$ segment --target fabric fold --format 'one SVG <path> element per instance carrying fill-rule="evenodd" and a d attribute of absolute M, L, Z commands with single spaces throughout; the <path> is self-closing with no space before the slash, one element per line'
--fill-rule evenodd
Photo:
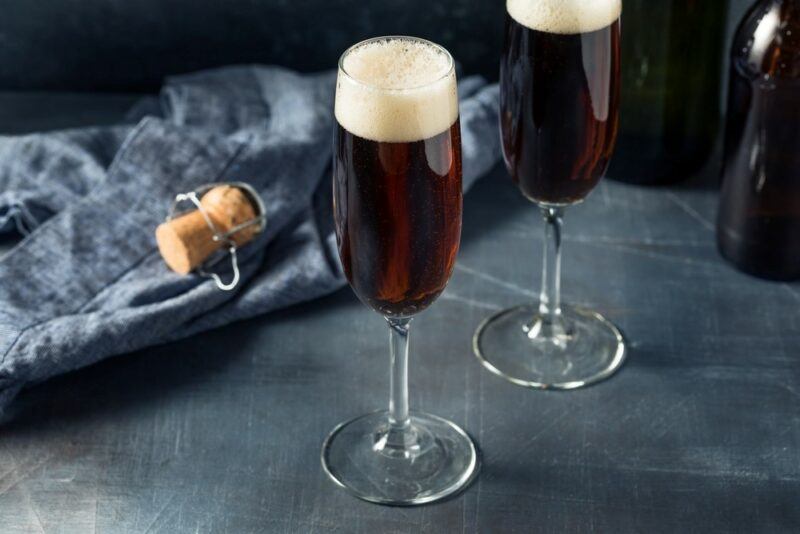
<path fill-rule="evenodd" d="M 332 232 L 330 173 L 334 73 L 302 75 L 276 67 L 246 66 L 221 69 L 168 79 L 156 108 L 152 99 L 136 107 L 133 114 L 149 113 L 135 124 L 0 139 L 0 233 L 21 225 L 28 236 L 0 261 L 0 411 L 26 385 L 121 354 L 322 296 L 345 285 Z M 153 231 L 164 218 L 175 195 L 215 181 L 243 181 L 253 185 L 265 202 L 268 222 L 265 231 L 240 251 L 241 284 L 232 292 L 219 291 L 211 280 L 196 275 L 180 276 L 168 270 L 158 254 Z M 462 101 L 461 114 L 465 187 L 491 168 L 499 158 L 496 88 L 475 77 L 462 83 L 469 96 Z"/>

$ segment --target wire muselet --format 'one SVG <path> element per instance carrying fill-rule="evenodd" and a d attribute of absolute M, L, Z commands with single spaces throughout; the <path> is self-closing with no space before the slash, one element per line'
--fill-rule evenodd
<path fill-rule="evenodd" d="M 257 224 L 257 233 L 262 232 L 266 226 L 267 220 L 265 207 L 261 198 L 252 186 L 243 182 L 220 182 L 203 185 L 192 191 L 176 195 L 166 219 L 167 222 L 193 210 L 190 208 L 179 210 L 180 206 L 185 203 L 189 203 L 201 213 L 206 224 L 212 233 L 213 241 L 223 243 L 227 249 L 219 251 L 213 255 L 196 269 L 198 274 L 213 279 L 216 285 L 220 290 L 227 291 L 233 290 L 238 284 L 240 280 L 240 272 L 237 253 L 238 247 L 233 238 L 236 234 Z M 238 225 L 225 232 L 219 230 L 200 200 L 205 193 L 218 186 L 230 186 L 235 187 L 243 191 L 252 203 L 257 213 L 256 217 Z M 232 273 L 231 279 L 225 283 L 222 277 L 211 269 L 224 259 L 226 250 L 230 258 Z"/>

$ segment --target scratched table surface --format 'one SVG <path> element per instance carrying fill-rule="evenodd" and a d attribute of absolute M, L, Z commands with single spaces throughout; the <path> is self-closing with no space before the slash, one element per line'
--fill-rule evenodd
<path fill-rule="evenodd" d="M 444 503 L 402 510 L 359 502 L 327 481 L 318 461 L 321 442 L 335 423 L 386 405 L 388 388 L 387 334 L 382 319 L 362 306 L 348 289 L 319 300 L 180 341 L 112 359 L 24 391 L 0 425 L 0 529 L 1 533 L 365 532 L 779 532 L 800 530 L 800 285 L 763 282 L 736 272 L 719 258 L 714 245 L 715 175 L 713 163 L 704 175 L 676 188 L 647 189 L 605 180 L 584 204 L 568 210 L 565 230 L 564 293 L 567 300 L 598 309 L 622 327 L 631 351 L 623 370 L 608 381 L 576 392 L 545 392 L 522 389 L 484 371 L 471 352 L 471 334 L 485 316 L 505 307 L 537 298 L 541 224 L 536 210 L 520 197 L 501 167 L 478 183 L 465 200 L 463 243 L 451 284 L 435 305 L 415 320 L 412 333 L 411 398 L 413 406 L 453 419 L 478 440 L 483 460 L 480 476 L 464 493 Z M 5 133 L 118 120 L 131 97 L 42 96 L 3 95 L 0 125 Z"/>

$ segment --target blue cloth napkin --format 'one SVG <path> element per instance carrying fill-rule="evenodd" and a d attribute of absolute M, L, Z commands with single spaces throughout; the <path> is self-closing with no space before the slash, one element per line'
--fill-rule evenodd
<path fill-rule="evenodd" d="M 335 73 L 303 75 L 277 67 L 247 66 L 218 69 L 169 79 L 159 96 L 136 105 L 129 125 L 0 138 L 0 232 L 20 231 L 27 237 L 0 260 L 0 411 L 24 386 L 117 355 L 175 339 L 328 294 L 346 283 L 341 271 L 332 230 L 330 170 Z M 250 183 L 265 200 L 268 223 L 264 232 L 240 251 L 241 282 L 234 291 L 220 291 L 211 280 L 195 275 L 181 276 L 169 271 L 158 253 L 153 231 L 164 219 L 174 196 L 208 182 L 241 181 Z M 465 189 L 496 163 L 500 156 L 497 128 L 497 88 L 478 78 L 465 78 L 460 84 Z"/>

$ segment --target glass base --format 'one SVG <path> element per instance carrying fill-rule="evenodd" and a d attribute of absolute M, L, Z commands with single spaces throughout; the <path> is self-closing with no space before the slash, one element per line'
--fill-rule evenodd
<path fill-rule="evenodd" d="M 478 455 L 474 443 L 464 431 L 453 423 L 437 416 L 411 411 L 409 426 L 401 430 L 391 430 L 387 410 L 359 417 L 336 427 L 326 439 L 322 451 L 322 464 L 325 471 L 333 481 L 359 498 L 381 504 L 405 506 L 429 503 L 450 496 L 466 487 L 478 472 Z"/>
<path fill-rule="evenodd" d="M 582 387 L 609 377 L 623 364 L 625 357 L 625 345 L 620 330 L 598 313 L 565 305 L 562 308 L 563 328 L 553 329 L 546 326 L 540 318 L 538 308 L 533 306 L 521 306 L 503 311 L 485 320 L 478 328 L 473 338 L 473 351 L 485 367 L 494 373 L 520 386 L 544 389 L 573 389 Z"/>

